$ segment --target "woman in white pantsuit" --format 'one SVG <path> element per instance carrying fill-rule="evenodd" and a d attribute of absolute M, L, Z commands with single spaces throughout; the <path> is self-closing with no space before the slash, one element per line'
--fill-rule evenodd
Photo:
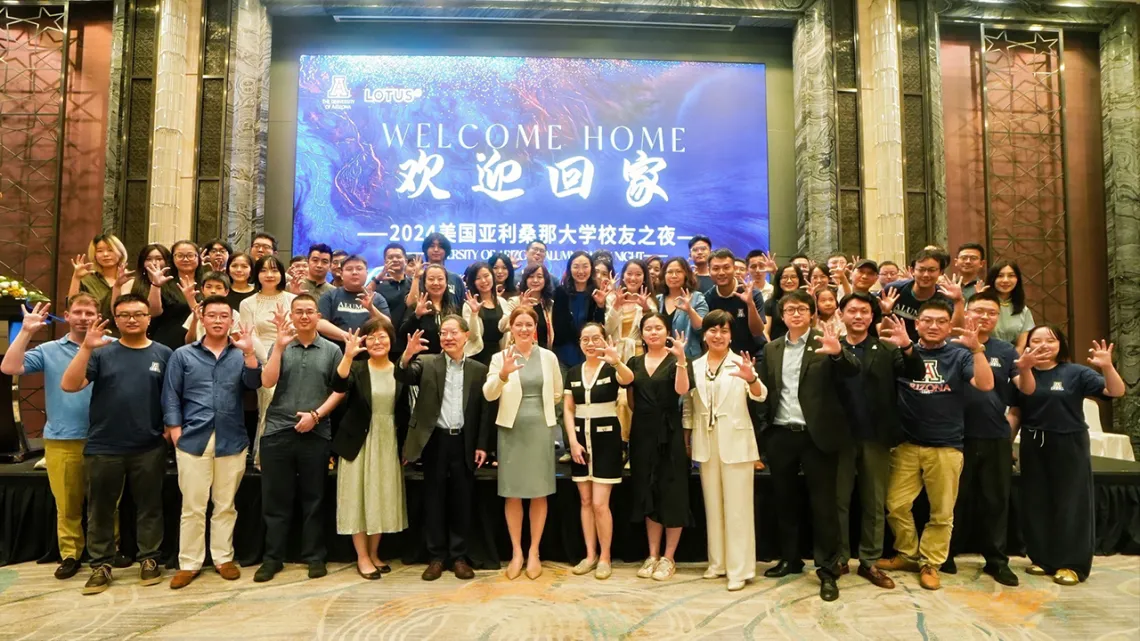
<path fill-rule="evenodd" d="M 747 352 L 739 355 L 730 351 L 732 316 L 723 310 L 713 310 L 703 320 L 704 339 L 709 351 L 693 362 L 690 377 L 694 384 L 685 399 L 684 426 L 691 431 L 691 458 L 700 463 L 700 475 L 706 514 L 709 566 L 703 578 L 712 579 L 727 575 L 729 591 L 741 590 L 755 575 L 755 536 L 753 495 L 754 463 L 760 458 L 747 403 L 748 399 L 763 401 L 767 392 L 754 369 L 752 361 Z"/>

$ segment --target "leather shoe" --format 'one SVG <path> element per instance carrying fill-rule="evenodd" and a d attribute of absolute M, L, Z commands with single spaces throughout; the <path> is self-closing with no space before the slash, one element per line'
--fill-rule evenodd
<path fill-rule="evenodd" d="M 267 582 L 273 579 L 275 575 L 283 569 L 283 565 L 281 563 L 274 561 L 265 561 L 258 569 L 255 573 L 253 581 L 258 583 Z"/>
<path fill-rule="evenodd" d="M 468 580 L 475 578 L 475 572 L 467 562 L 463 559 L 457 559 L 453 564 L 453 572 L 457 579 Z"/>
<path fill-rule="evenodd" d="M 939 590 L 941 586 L 940 578 L 937 569 L 930 565 L 925 565 L 921 568 L 920 575 L 920 584 L 922 588 L 929 590 Z"/>
<path fill-rule="evenodd" d="M 842 563 L 838 565 L 837 574 L 840 576 L 848 575 L 850 572 L 850 568 L 848 563 Z"/>
<path fill-rule="evenodd" d="M 193 580 L 199 576 L 199 571 L 178 570 L 170 581 L 170 588 L 176 590 L 188 586 Z"/>
<path fill-rule="evenodd" d="M 444 565 L 441 560 L 432 560 L 424 571 L 420 578 L 425 581 L 434 581 L 438 579 L 442 576 Z"/>
<path fill-rule="evenodd" d="M 820 580 L 820 597 L 823 601 L 830 602 L 837 600 L 839 597 L 839 590 L 834 573 L 821 569 L 815 572 Z"/>
<path fill-rule="evenodd" d="M 61 580 L 71 579 L 79 570 L 81 566 L 78 560 L 71 558 L 65 558 L 54 572 L 54 578 Z"/>
<path fill-rule="evenodd" d="M 231 581 L 239 579 L 241 575 L 240 569 L 238 567 L 233 561 L 214 566 L 216 570 L 223 580 Z"/>
<path fill-rule="evenodd" d="M 876 586 L 885 589 L 891 589 L 895 588 L 895 584 L 892 579 L 875 566 L 866 566 L 860 565 L 857 571 L 858 575 L 866 579 Z"/>
<path fill-rule="evenodd" d="M 941 565 L 940 572 L 952 575 L 956 575 L 958 571 L 955 560 L 953 558 L 949 558 Z"/>
<path fill-rule="evenodd" d="M 357 564 L 357 568 L 358 575 L 362 578 L 366 580 L 372 581 L 381 579 L 383 575 L 379 569 L 375 569 L 371 572 L 367 573 L 363 572 Z"/>
<path fill-rule="evenodd" d="M 994 580 L 1000 584 L 1010 587 L 1015 587 L 1019 585 L 1019 579 L 1011 570 L 1008 565 L 994 566 L 987 565 L 983 569 L 984 572 L 994 578 Z"/>
<path fill-rule="evenodd" d="M 878 569 L 889 571 L 899 571 L 918 572 L 920 568 L 917 562 L 900 555 L 887 559 L 880 559 L 874 564 Z"/>
<path fill-rule="evenodd" d="M 795 574 L 802 573 L 804 568 L 803 564 L 794 564 L 790 562 L 781 560 L 777 565 L 770 568 L 764 572 L 764 576 L 768 578 L 782 578 L 790 574 Z"/>
<path fill-rule="evenodd" d="M 308 564 L 308 578 L 313 579 L 321 578 L 327 575 L 327 568 L 324 561 L 313 561 Z"/>

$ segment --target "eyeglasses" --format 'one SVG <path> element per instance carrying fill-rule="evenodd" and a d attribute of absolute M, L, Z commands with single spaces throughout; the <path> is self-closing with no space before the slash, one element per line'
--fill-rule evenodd
<path fill-rule="evenodd" d="M 918 267 L 914 269 L 914 273 L 919 274 L 936 274 L 941 272 L 941 268 L 927 267 Z"/>
<path fill-rule="evenodd" d="M 945 326 L 950 324 L 950 318 L 919 318 L 916 323 L 923 325 L 930 325 Z"/>
<path fill-rule="evenodd" d="M 176 260 L 192 260 L 196 258 L 196 254 L 190 253 L 181 253 L 173 255 Z"/>
<path fill-rule="evenodd" d="M 319 310 L 293 310 L 292 314 L 303 317 L 311 316 L 315 316 L 319 314 Z"/>
<path fill-rule="evenodd" d="M 115 317 L 120 320 L 140 320 L 151 315 L 149 312 L 137 312 L 135 313 L 116 313 Z"/>
<path fill-rule="evenodd" d="M 264 243 L 255 243 L 251 246 L 254 248 L 263 250 L 272 251 L 274 247 L 270 244 Z"/>
<path fill-rule="evenodd" d="M 210 249 L 208 253 L 211 255 L 223 255 L 228 253 L 227 249 L 221 248 L 213 248 L 215 249 Z"/>
<path fill-rule="evenodd" d="M 989 318 L 1000 317 L 1000 312 L 995 310 L 981 309 L 973 309 L 969 312 L 982 317 Z"/>
<path fill-rule="evenodd" d="M 784 308 L 783 313 L 789 315 L 809 315 L 811 312 L 811 308 L 804 306 L 788 306 Z"/>
<path fill-rule="evenodd" d="M 599 343 L 603 344 L 606 342 L 604 338 L 600 336 L 596 336 L 590 337 L 585 336 L 580 338 L 580 343 Z"/>

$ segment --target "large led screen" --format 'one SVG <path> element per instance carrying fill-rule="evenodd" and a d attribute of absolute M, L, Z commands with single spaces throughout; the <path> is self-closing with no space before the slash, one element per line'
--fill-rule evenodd
<path fill-rule="evenodd" d="M 380 265 L 384 244 L 396 241 L 417 252 L 426 233 L 440 232 L 450 239 L 454 250 L 448 265 L 456 269 L 501 249 L 519 250 L 535 237 L 548 243 L 548 262 L 557 273 L 573 250 L 607 248 L 620 260 L 645 255 L 687 255 L 686 240 L 700 233 L 737 252 L 768 247 L 768 170 L 764 65 L 671 61 L 519 57 L 303 55 L 300 60 L 294 208 L 294 249 L 301 254 L 310 243 L 321 242 L 366 256 L 372 265 Z"/>

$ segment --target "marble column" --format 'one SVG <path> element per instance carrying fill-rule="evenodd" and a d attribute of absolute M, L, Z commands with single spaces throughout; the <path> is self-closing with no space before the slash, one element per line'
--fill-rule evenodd
<path fill-rule="evenodd" d="M 188 35 L 191 22 L 201 22 L 191 18 L 191 3 L 187 0 L 162 0 L 159 11 L 159 32 L 157 46 L 156 90 L 152 140 L 149 223 L 148 241 L 169 246 L 176 241 L 190 236 L 192 215 L 180 196 L 187 135 L 193 137 L 195 133 L 193 117 L 196 111 L 197 85 L 189 71 L 191 67 L 187 60 L 197 60 L 197 56 L 188 56 L 188 45 L 192 39 Z"/>
<path fill-rule="evenodd" d="M 925 66 L 928 81 L 925 99 L 929 123 L 929 142 L 928 149 L 930 160 L 928 167 L 930 174 L 927 187 L 929 191 L 931 229 L 929 231 L 932 242 L 943 247 L 947 247 L 948 233 L 946 181 L 946 160 L 943 115 L 940 55 L 940 38 L 938 16 L 933 6 L 928 5 L 923 13 L 924 19 L 923 65 Z"/>
<path fill-rule="evenodd" d="M 1101 33 L 1100 50 L 1107 243 L 1109 278 L 1109 308 L 1110 340 L 1116 344 L 1116 365 L 1127 386 L 1126 396 L 1114 402 L 1113 421 L 1114 431 L 1130 435 L 1134 449 L 1140 452 L 1140 32 L 1140 9 L 1132 8 L 1117 19 Z"/>
<path fill-rule="evenodd" d="M 896 0 L 857 0 L 858 17 L 861 114 L 861 156 L 865 194 L 863 219 L 866 255 L 879 260 L 891 260 L 905 265 L 906 243 L 904 205 L 902 118 L 900 80 L 899 19 Z"/>
<path fill-rule="evenodd" d="M 839 248 L 838 219 L 838 179 L 835 158 L 835 139 L 836 133 L 834 64 L 832 50 L 830 3 L 825 0 L 816 0 L 796 23 L 793 44 L 793 83 L 794 91 L 797 205 L 797 223 L 799 234 L 799 249 L 812 256 L 823 257 Z"/>
<path fill-rule="evenodd" d="M 271 50 L 270 20 L 260 0 L 237 0 L 232 24 L 227 115 L 227 129 L 229 136 L 223 162 L 227 199 L 222 232 L 235 247 L 247 248 L 254 233 L 263 228 L 266 158 L 268 143 L 269 77 Z"/>
<path fill-rule="evenodd" d="M 127 0 L 115 0 L 113 4 L 112 31 L 112 45 L 110 61 L 110 90 L 108 95 L 107 124 L 102 225 L 104 233 L 118 233 L 120 226 L 119 214 L 122 195 L 120 190 L 122 168 L 121 159 L 124 125 L 120 113 L 125 84 L 124 79 L 124 52 L 127 38 L 126 27 L 126 19 L 129 8 Z"/>

